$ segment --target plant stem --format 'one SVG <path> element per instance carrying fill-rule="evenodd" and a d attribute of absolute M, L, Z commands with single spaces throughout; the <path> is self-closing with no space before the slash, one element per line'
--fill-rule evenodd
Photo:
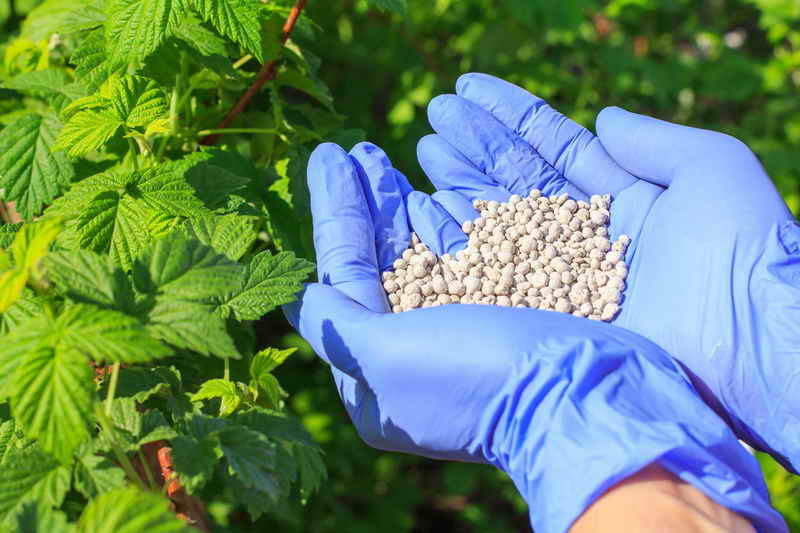
<path fill-rule="evenodd" d="M 115 362 L 112 367 L 111 376 L 109 386 L 105 403 L 105 413 L 107 416 L 111 416 L 113 407 L 113 403 L 117 387 L 120 367 L 120 362 Z"/>
<path fill-rule="evenodd" d="M 235 62 L 232 66 L 235 69 L 239 69 L 253 58 L 252 54 L 247 54 Z"/>
<path fill-rule="evenodd" d="M 169 115 L 170 135 L 164 137 L 157 151 L 156 158 L 158 161 L 162 160 L 165 151 L 169 142 L 170 137 L 177 132 L 179 112 L 185 102 L 185 98 L 180 98 L 182 87 L 186 73 L 185 56 L 181 53 L 179 61 L 180 67 L 175 79 L 175 85 L 173 89 L 170 101 Z"/>
<path fill-rule="evenodd" d="M 103 431 L 107 433 L 114 453 L 120 465 L 126 473 L 129 478 L 145 491 L 149 490 L 137 473 L 126 453 L 122 450 L 117 441 L 111 421 L 102 409 L 98 408 L 96 411 L 97 418 L 101 425 Z"/>
<path fill-rule="evenodd" d="M 134 169 L 138 171 L 140 168 L 139 166 L 138 153 L 135 142 L 133 138 L 128 137 L 129 151 L 130 151 L 134 167 Z"/>
<path fill-rule="evenodd" d="M 202 130 L 197 133 L 201 136 L 231 134 L 236 133 L 269 134 L 277 135 L 281 132 L 276 129 L 248 128 L 229 128 L 227 129 L 214 129 Z"/>
<path fill-rule="evenodd" d="M 144 453 L 139 449 L 137 453 L 143 469 L 145 473 L 147 480 L 148 485 L 152 491 L 157 492 L 160 490 L 156 482 L 150 469 L 150 466 Z"/>
<path fill-rule="evenodd" d="M 217 129 L 227 129 L 240 114 L 247 108 L 254 97 L 263 87 L 267 83 L 275 79 L 277 75 L 278 56 L 262 66 L 256 78 L 251 85 L 239 99 L 218 126 Z M 308 0 L 296 0 L 284 25 L 280 39 L 280 44 L 285 45 L 299 18 Z M 201 144 L 210 146 L 216 143 L 219 135 L 209 135 L 201 140 Z"/>
<path fill-rule="evenodd" d="M 227 358 L 224 358 L 224 380 L 229 381 L 230 381 L 230 367 L 229 358 L 225 357 Z"/>

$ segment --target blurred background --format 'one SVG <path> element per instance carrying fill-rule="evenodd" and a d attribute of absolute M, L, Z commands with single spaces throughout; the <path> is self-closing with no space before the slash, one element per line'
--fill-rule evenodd
<path fill-rule="evenodd" d="M 406 16 L 369 9 L 365 0 L 309 1 L 308 10 L 319 31 L 303 43 L 322 59 L 318 76 L 329 86 L 338 112 L 346 116 L 347 127 L 362 129 L 367 139 L 381 146 L 418 187 L 428 187 L 416 159 L 416 142 L 431 130 L 426 120 L 426 105 L 434 95 L 452 91 L 459 74 L 475 70 L 504 77 L 548 100 L 553 106 L 592 130 L 596 114 L 605 106 L 615 105 L 668 120 L 723 131 L 742 139 L 756 151 L 794 212 L 800 214 L 800 0 L 617 0 L 606 2 L 587 0 L 410 0 Z M 330 481 L 313 501 L 273 523 L 283 531 L 302 532 L 530 532 L 526 508 L 505 476 L 488 467 L 437 462 L 371 450 L 361 443 L 349 422 L 326 370 L 306 348 L 304 361 L 287 366 L 279 377 L 293 395 L 292 406 L 326 448 Z M 761 457 L 774 502 L 796 531 L 800 532 L 800 481 L 766 458 Z M 303 345 L 296 337 L 287 334 L 283 343 Z M 279 315 L 270 327 L 279 327 Z"/>
<path fill-rule="evenodd" d="M 426 119 L 426 103 L 436 94 L 453 91 L 455 80 L 463 72 L 480 71 L 503 77 L 527 88 L 591 130 L 597 113 L 609 104 L 672 121 L 723 131 L 740 138 L 755 150 L 793 211 L 800 215 L 800 0 L 410 0 L 405 14 L 379 10 L 362 0 L 309 0 L 308 13 L 312 23 L 300 27 L 293 37 L 320 59 L 317 76 L 327 87 L 352 141 L 363 137 L 382 146 L 417 187 L 428 188 L 415 156 L 417 139 L 431 131 Z M 228 516 L 226 531 L 280 531 L 284 533 L 451 532 L 500 533 L 530 531 L 526 507 L 504 475 L 489 467 L 439 462 L 371 450 L 359 440 L 340 402 L 328 370 L 289 328 L 279 312 L 260 321 L 261 342 L 299 347 L 301 355 L 276 372 L 291 395 L 289 407 L 301 418 L 325 450 L 330 479 L 306 505 L 298 503 L 281 515 L 263 518 L 254 526 L 240 527 L 235 515 Z M 800 482 L 766 457 L 761 458 L 775 504 L 795 531 L 800 532 Z M 9 33 L 37 0 L 18 0 L 12 13 L 9 0 L 0 0 L 0 23 Z M 400 0 L 374 0 L 373 4 L 402 5 Z M 227 516 L 224 508 L 209 510 L 219 517 Z M 273 0 L 290 6 L 290 0 Z"/>

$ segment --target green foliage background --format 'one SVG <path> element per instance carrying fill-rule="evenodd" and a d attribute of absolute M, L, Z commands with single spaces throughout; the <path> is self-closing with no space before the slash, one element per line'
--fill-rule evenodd
<path fill-rule="evenodd" d="M 756 151 L 794 212 L 800 214 L 800 4 L 795 0 L 492 0 L 410 0 L 405 10 L 403 0 L 309 0 L 308 13 L 313 23 L 299 27 L 294 39 L 321 59 L 318 77 L 326 86 L 304 88 L 342 115 L 346 131 L 328 135 L 347 145 L 365 137 L 385 148 L 395 163 L 420 187 L 427 187 L 415 156 L 416 141 L 430 130 L 424 113 L 428 101 L 438 93 L 453 91 L 455 81 L 462 72 L 483 71 L 507 78 L 546 98 L 554 106 L 591 129 L 597 111 L 610 104 L 669 120 L 725 131 L 740 138 Z M 209 510 L 226 531 L 278 530 L 289 533 L 466 531 L 499 533 L 529 530 L 526 508 L 508 479 L 489 467 L 437 462 L 371 450 L 359 440 L 341 405 L 328 371 L 276 311 L 258 322 L 259 344 L 299 347 L 298 356 L 275 372 L 291 395 L 289 405 L 324 448 L 329 480 L 305 506 L 299 501 L 252 526 L 217 502 Z M 769 459 L 760 456 L 776 504 L 796 531 L 800 531 L 800 484 Z M 7 0 L 0 1 L 0 23 L 4 33 L 15 32 L 20 19 L 38 0 L 17 0 L 15 13 Z M 270 141 L 251 136 L 235 145 L 255 160 L 271 149 Z M 270 109 L 263 95 L 260 110 Z"/>
<path fill-rule="evenodd" d="M 369 8 L 365 0 L 309 1 L 309 14 L 323 30 L 307 46 L 323 59 L 319 77 L 326 82 L 350 128 L 363 128 L 368 139 L 386 149 L 396 166 L 423 188 L 426 181 L 416 160 L 417 139 L 431 131 L 426 119 L 426 103 L 437 94 L 454 91 L 455 80 L 463 72 L 481 71 L 507 78 L 547 99 L 555 107 L 591 129 L 597 112 L 609 104 L 672 121 L 724 131 L 742 139 L 756 151 L 794 212 L 800 215 L 800 3 L 795 0 L 558 0 L 409 0 L 406 17 Z M 445 531 L 503 532 L 528 530 L 526 509 L 509 482 L 492 469 L 471 465 L 447 464 L 370 450 L 361 443 L 348 422 L 326 370 L 308 352 L 303 364 L 288 365 L 279 376 L 294 396 L 293 406 L 326 448 L 330 482 L 310 504 L 278 521 L 285 532 L 369 531 L 414 532 Z M 800 482 L 771 461 L 762 457 L 776 506 L 784 513 L 793 531 L 800 531 Z M 300 342 L 289 334 L 284 343 Z"/>

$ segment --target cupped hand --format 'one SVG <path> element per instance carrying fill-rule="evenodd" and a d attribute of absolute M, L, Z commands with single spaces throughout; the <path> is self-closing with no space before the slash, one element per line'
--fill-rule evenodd
<path fill-rule="evenodd" d="M 785 531 L 781 518 L 770 507 L 756 461 L 740 446 L 727 426 L 704 404 L 676 363 L 650 341 L 623 329 L 548 311 L 475 305 L 451 305 L 391 314 L 379 277 L 409 244 L 412 228 L 438 254 L 463 246 L 464 236 L 457 223 L 437 200 L 412 189 L 379 148 L 370 144 L 359 144 L 349 155 L 336 145 L 324 144 L 312 154 L 308 173 L 320 283 L 309 285 L 295 303 L 284 308 L 287 316 L 320 357 L 330 363 L 345 407 L 364 441 L 375 447 L 438 458 L 490 463 L 508 472 L 530 505 L 532 521 L 537 532 L 563 532 L 605 489 L 655 461 L 725 506 L 743 515 L 762 531 Z M 439 196 L 445 201 L 462 202 L 447 193 Z"/>
<path fill-rule="evenodd" d="M 512 193 L 524 195 L 535 187 L 550 195 L 565 192 L 580 200 L 594 194 L 612 194 L 610 232 L 613 239 L 624 233 L 633 238 L 626 255 L 629 271 L 621 311 L 613 323 L 649 338 L 685 365 L 707 402 L 725 416 L 741 437 L 757 447 L 767 449 L 796 471 L 800 463 L 800 254 L 800 229 L 757 159 L 743 143 L 725 134 L 672 124 L 612 107 L 604 109 L 597 118 L 598 137 L 550 107 L 545 101 L 510 83 L 482 74 L 467 74 L 458 79 L 456 94 L 436 97 L 429 106 L 429 117 L 436 134 L 421 139 L 418 150 L 420 163 L 437 189 L 459 194 L 468 201 L 477 198 L 504 200 Z M 457 219 L 476 217 L 476 211 L 452 210 Z"/>

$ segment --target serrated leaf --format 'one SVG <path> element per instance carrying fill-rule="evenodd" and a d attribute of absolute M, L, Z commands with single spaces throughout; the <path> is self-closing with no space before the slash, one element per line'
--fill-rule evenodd
<path fill-rule="evenodd" d="M 210 438 L 200 440 L 190 437 L 181 435 L 172 440 L 172 455 L 174 469 L 183 485 L 190 494 L 195 493 L 205 485 L 213 477 L 214 469 L 220 459 L 220 455 L 216 447 L 216 439 Z"/>
<path fill-rule="evenodd" d="M 154 80 L 139 76 L 126 76 L 115 79 L 110 85 L 108 97 L 119 118 L 124 121 L 125 125 L 130 128 L 143 127 L 165 114 L 168 108 L 167 100 L 163 90 Z M 170 1 L 168 0 L 154 0 L 158 1 Z"/>
<path fill-rule="evenodd" d="M 231 425 L 219 433 L 219 446 L 232 471 L 245 486 L 254 488 L 271 494 L 278 490 L 278 483 L 273 472 L 275 465 L 275 453 L 274 446 L 266 436 L 242 426 Z"/>
<path fill-rule="evenodd" d="M 116 309 L 128 312 L 133 311 L 133 292 L 129 280 L 122 270 L 113 266 L 108 257 L 84 250 L 50 253 L 46 258 L 45 263 L 49 278 L 64 295 L 76 302 L 93 304 L 99 307 Z"/>
<path fill-rule="evenodd" d="M 219 416 L 223 417 L 231 414 L 237 409 L 241 402 L 242 398 L 239 389 L 235 383 L 229 380 L 219 379 L 212 379 L 203 383 L 197 393 L 192 396 L 191 400 L 195 402 L 207 399 L 219 398 L 221 401 L 219 412 Z"/>
<path fill-rule="evenodd" d="M 257 237 L 257 233 L 255 229 L 255 222 L 253 218 L 234 215 L 194 217 L 187 222 L 185 228 L 187 235 L 215 249 L 218 253 L 222 253 L 232 260 L 239 260 L 251 248 Z"/>
<path fill-rule="evenodd" d="M 5 249 L 9 247 L 13 241 L 15 236 L 18 231 L 22 226 L 22 223 L 14 223 L 12 224 L 4 224 L 0 225 L 0 249 Z"/>
<path fill-rule="evenodd" d="M 141 414 L 136 401 L 131 397 L 124 398 L 115 398 L 112 407 L 111 417 L 113 424 L 113 436 L 108 434 L 103 430 L 97 442 L 102 450 L 111 450 L 113 441 L 126 452 L 132 452 L 140 449 L 142 445 L 161 440 L 170 440 L 178 435 L 168 424 L 161 412 L 157 410 L 150 410 Z"/>
<path fill-rule="evenodd" d="M 59 346 L 66 346 L 98 362 L 105 361 L 128 363 L 146 362 L 171 355 L 172 351 L 166 346 L 150 336 L 143 324 L 137 319 L 117 311 L 103 309 L 86 304 L 79 304 L 66 308 L 56 320 L 53 329 L 57 333 Z"/>
<path fill-rule="evenodd" d="M 139 291 L 145 293 L 153 293 L 157 290 L 171 299 L 211 303 L 221 295 L 226 294 L 239 284 L 244 268 L 199 241 L 189 238 L 180 232 L 176 231 L 154 242 L 135 262 L 133 273 L 134 283 Z"/>
<path fill-rule="evenodd" d="M 138 403 L 143 403 L 153 396 L 161 394 L 170 390 L 170 383 L 161 372 L 169 369 L 164 367 L 148 368 L 131 367 L 129 368 L 120 368 L 119 373 L 116 394 L 116 398 L 131 398 Z M 100 393 L 107 393 L 107 382 L 104 382 L 104 389 Z"/>
<path fill-rule="evenodd" d="M 13 269 L 0 274 L 0 313 L 4 313 L 16 303 L 21 296 L 28 279 L 27 272 L 17 269 Z"/>
<path fill-rule="evenodd" d="M 33 317 L 41 314 L 43 310 L 41 302 L 33 291 L 29 289 L 23 289 L 22 293 L 15 303 L 4 312 L 0 318 L 0 333 L 5 334 L 12 329 Z"/>
<path fill-rule="evenodd" d="M 107 250 L 113 236 L 117 217 L 117 211 L 121 198 L 120 194 L 115 191 L 104 191 L 93 198 L 89 201 L 77 220 L 77 236 L 80 247 L 97 252 L 103 252 Z"/>
<path fill-rule="evenodd" d="M 150 239 L 147 224 L 148 212 L 139 202 L 129 197 L 124 197 L 118 207 L 113 236 L 112 237 L 110 254 L 114 261 L 127 271 L 132 268 L 135 257 L 139 255 L 149 243 Z"/>
<path fill-rule="evenodd" d="M 90 502 L 84 511 L 78 523 L 79 531 L 85 533 L 194 533 L 193 529 L 180 519 L 170 510 L 168 500 L 157 494 L 150 492 L 145 492 L 132 487 L 107 492 Z"/>
<path fill-rule="evenodd" d="M 407 15 L 407 0 L 368 0 L 371 4 L 376 6 L 382 10 L 394 12 L 403 15 Z"/>
<path fill-rule="evenodd" d="M 274 256 L 267 250 L 254 256 L 245 273 L 244 282 L 238 289 L 227 294 L 220 302 L 220 309 L 226 316 L 230 314 L 240 320 L 256 320 L 274 308 L 293 301 L 302 287 L 302 282 L 314 268 L 312 263 L 295 257 L 292 252 L 282 252 Z"/>
<path fill-rule="evenodd" d="M 167 37 L 169 24 L 172 14 L 173 0 L 109 0 L 107 9 L 108 17 L 106 24 L 106 45 L 112 58 L 116 61 L 128 63 L 143 59 L 156 50 L 163 40 Z"/>
<path fill-rule="evenodd" d="M 65 154 L 52 152 L 56 137 L 62 126 L 55 118 L 46 118 L 37 114 L 31 114 L 23 117 L 0 132 L 0 187 L 5 188 L 5 199 L 16 202 L 16 208 L 24 219 L 29 220 L 40 213 L 43 206 L 48 204 L 69 185 L 74 176 L 74 171 L 71 163 Z"/>
<path fill-rule="evenodd" d="M 15 372 L 23 361 L 26 354 L 36 349 L 40 343 L 43 336 L 47 335 L 47 322 L 45 318 L 40 316 L 36 316 L 24 322 L 7 334 L 0 338 L 3 348 L 0 352 L 0 399 L 8 398 L 14 394 L 14 380 Z"/>
<path fill-rule="evenodd" d="M 202 25 L 200 20 L 193 16 L 187 16 L 174 29 L 174 36 L 186 45 L 190 53 L 190 58 L 211 69 L 221 76 L 238 77 L 242 74 L 233 68 L 228 56 L 226 41 Z"/>
<path fill-rule="evenodd" d="M 145 202 L 153 208 L 168 214 L 176 216 L 198 216 L 208 212 L 204 207 L 203 202 L 198 198 L 196 190 L 189 182 L 186 173 L 186 167 L 183 161 L 179 161 L 146 169 L 139 174 L 135 182 L 136 187 Z"/>
<path fill-rule="evenodd" d="M 17 233 L 11 247 L 14 262 L 17 268 L 29 270 L 30 276 L 39 279 L 39 264 L 48 252 L 50 247 L 58 234 L 63 228 L 62 222 L 57 219 L 47 219 L 24 225 Z"/>
<path fill-rule="evenodd" d="M 92 420 L 93 395 L 92 370 L 85 357 L 73 349 L 54 349 L 48 346 L 42 346 L 27 353 L 14 374 L 14 394 L 11 399 L 12 411 L 27 435 L 37 439 L 43 448 L 60 460 L 68 461 L 76 447 L 89 436 L 89 425 Z"/>
<path fill-rule="evenodd" d="M 211 24 L 216 30 L 241 46 L 261 62 L 264 60 L 261 41 L 261 26 L 262 14 L 258 2 L 251 0 L 191 0 L 192 4 L 205 21 Z"/>
<path fill-rule="evenodd" d="M 323 481 L 327 478 L 327 471 L 320 450 L 302 445 L 296 445 L 292 447 L 292 454 L 296 462 L 300 481 L 300 492 L 302 497 L 306 498 L 311 494 L 319 490 Z"/>
<path fill-rule="evenodd" d="M 78 458 L 75 464 L 74 483 L 75 489 L 90 500 L 105 492 L 124 487 L 126 483 L 126 477 L 123 470 L 105 457 L 89 453 Z"/>
<path fill-rule="evenodd" d="M 108 59 L 105 47 L 105 31 L 101 28 L 91 32 L 81 42 L 70 57 L 70 62 L 76 66 L 75 74 L 80 83 L 90 91 L 95 91 L 112 77 L 123 74 L 127 68 L 126 64 L 114 63 Z"/>
<path fill-rule="evenodd" d="M 3 84 L 6 88 L 30 94 L 37 97 L 49 98 L 60 96 L 69 101 L 86 96 L 86 91 L 80 85 L 73 83 L 72 79 L 64 69 L 50 68 L 49 69 L 24 72 L 8 80 Z"/>
<path fill-rule="evenodd" d="M 175 301 L 171 298 L 163 298 L 157 300 L 156 304 L 148 315 L 148 329 L 154 337 L 158 338 L 176 347 L 192 350 L 203 355 L 215 355 L 221 357 L 240 358 L 237 348 L 227 331 L 225 320 L 213 312 L 213 306 L 190 302 Z"/>
<path fill-rule="evenodd" d="M 289 444 L 300 444 L 307 447 L 320 448 L 299 420 L 288 416 L 282 412 L 259 407 L 255 407 L 247 410 L 238 412 L 234 417 L 234 422 L 248 427 L 265 435 L 271 439 L 282 441 Z"/>
<path fill-rule="evenodd" d="M 250 368 L 250 375 L 255 381 L 260 381 L 261 377 L 271 372 L 285 361 L 290 355 L 296 351 L 296 348 L 292 348 L 281 350 L 274 348 L 267 348 L 257 353 L 251 361 Z"/>
<path fill-rule="evenodd" d="M 9 513 L 13 513 L 21 508 L 26 502 L 37 501 L 50 506 L 59 507 L 70 486 L 70 467 L 61 464 L 51 456 L 45 453 L 37 446 L 33 446 L 26 449 L 17 451 L 4 464 L 0 471 L 0 518 L 7 517 Z"/>
<path fill-rule="evenodd" d="M 77 112 L 64 126 L 54 145 L 51 150 L 62 150 L 74 157 L 79 157 L 101 148 L 115 135 L 123 123 L 111 109 L 91 110 Z"/>

